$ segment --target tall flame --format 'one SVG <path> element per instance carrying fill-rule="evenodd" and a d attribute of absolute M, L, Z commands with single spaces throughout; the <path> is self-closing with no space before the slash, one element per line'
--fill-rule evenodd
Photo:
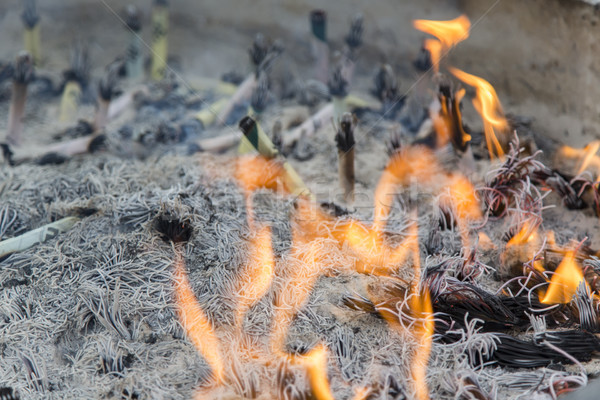
<path fill-rule="evenodd" d="M 185 269 L 183 257 L 178 250 L 174 266 L 175 300 L 177 307 L 177 313 L 189 339 L 194 345 L 196 349 L 205 359 L 211 368 L 216 382 L 219 383 L 223 381 L 223 364 L 220 351 L 220 343 L 216 336 L 211 324 L 198 303 L 190 285 Z"/>
<path fill-rule="evenodd" d="M 423 44 L 423 48 L 425 48 L 429 53 L 431 58 L 431 62 L 435 73 L 439 73 L 439 63 L 441 58 L 442 48 L 442 44 L 439 40 L 435 39 L 426 39 Z"/>
<path fill-rule="evenodd" d="M 471 25 L 467 15 L 462 15 L 452 20 L 444 21 L 422 20 L 414 20 L 413 25 L 416 29 L 436 37 L 441 43 L 445 50 L 449 49 L 456 44 L 468 38 Z"/>
<path fill-rule="evenodd" d="M 490 158 L 501 157 L 505 154 L 502 143 L 506 141 L 505 135 L 508 129 L 508 124 L 504 116 L 502 108 L 495 90 L 491 84 L 483 79 L 455 68 L 449 67 L 450 72 L 460 80 L 467 84 L 476 88 L 476 97 L 473 101 L 473 105 L 482 117 L 484 126 L 484 131 Z M 496 131 L 500 137 L 501 142 L 496 135 Z"/>
<path fill-rule="evenodd" d="M 271 230 L 267 225 L 258 230 L 255 236 L 251 239 L 250 246 L 251 247 L 249 259 L 239 280 L 242 286 L 239 290 L 239 301 L 236 320 L 240 326 L 245 313 L 259 300 L 264 296 L 270 286 L 273 277 L 274 269 L 274 260 L 271 239 Z"/>
<path fill-rule="evenodd" d="M 570 302 L 577 289 L 581 282 L 585 282 L 582 270 L 575 260 L 575 251 L 569 251 L 565 256 L 557 268 L 552 278 L 548 289 L 544 295 L 540 297 L 540 302 L 544 304 L 565 304 Z"/>

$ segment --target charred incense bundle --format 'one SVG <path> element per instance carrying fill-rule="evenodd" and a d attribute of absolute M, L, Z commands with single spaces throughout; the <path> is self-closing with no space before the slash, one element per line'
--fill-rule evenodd
<path fill-rule="evenodd" d="M 340 184 L 344 194 L 344 200 L 347 205 L 352 205 L 354 201 L 354 187 L 355 183 L 354 162 L 355 145 L 354 134 L 354 130 L 356 126 L 356 119 L 351 113 L 345 113 L 342 117 L 335 137 L 338 153 L 338 171 Z"/>
<path fill-rule="evenodd" d="M 217 123 L 221 126 L 225 125 L 231 113 L 237 105 L 243 101 L 247 100 L 251 97 L 258 82 L 259 76 L 267 71 L 275 59 L 282 53 L 283 49 L 282 45 L 277 42 L 271 44 L 260 32 L 256 36 L 252 46 L 249 51 L 250 58 L 254 68 L 254 72 L 248 75 L 228 101 L 224 103 L 217 117 Z"/>
<path fill-rule="evenodd" d="M 126 71 L 127 75 L 130 79 L 137 80 L 141 78 L 143 74 L 142 40 L 140 35 L 141 29 L 141 20 L 138 9 L 134 5 L 129 5 L 126 10 L 126 15 L 125 19 L 127 28 L 130 32 L 130 41 L 126 51 L 125 62 Z"/>
<path fill-rule="evenodd" d="M 13 89 L 8 122 L 6 139 L 9 144 L 15 145 L 19 145 L 22 141 L 23 119 L 25 108 L 27 92 L 27 86 L 33 78 L 34 73 L 33 64 L 33 60 L 28 52 L 21 52 L 16 60 L 13 78 Z"/>
<path fill-rule="evenodd" d="M 382 102 L 382 108 L 381 112 L 385 117 L 394 118 L 398 110 L 403 106 L 405 98 L 400 95 L 397 79 L 392 68 L 389 64 L 382 64 L 378 70 L 374 78 L 374 88 L 371 92 Z"/>
<path fill-rule="evenodd" d="M 110 103 L 115 93 L 115 86 L 117 82 L 119 64 L 114 64 L 109 65 L 105 74 L 101 79 L 98 85 L 98 100 L 96 113 L 94 123 L 94 127 L 97 132 L 103 129 L 107 122 Z"/>
<path fill-rule="evenodd" d="M 164 78 L 166 73 L 168 53 L 168 40 L 169 18 L 168 0 L 155 0 L 152 12 L 152 54 L 151 77 L 154 80 L 158 81 Z"/>
<path fill-rule="evenodd" d="M 346 48 L 344 52 L 342 74 L 347 81 L 352 81 L 358 49 L 363 44 L 363 18 L 362 14 L 357 14 L 352 20 L 350 24 L 350 29 L 348 34 L 345 38 Z"/>
<path fill-rule="evenodd" d="M 323 10 L 312 10 L 309 14 L 312 37 L 312 42 L 316 60 L 315 69 L 315 78 L 323 83 L 327 83 L 329 70 L 329 49 L 327 41 L 327 13 Z"/>
<path fill-rule="evenodd" d="M 35 65 L 39 66 L 41 62 L 41 49 L 39 15 L 37 12 L 35 0 L 24 0 L 24 10 L 22 14 L 22 19 L 25 25 L 24 36 L 24 49 L 31 54 Z"/>
<path fill-rule="evenodd" d="M 240 144 L 239 152 L 243 154 L 253 149 L 259 153 L 263 157 L 270 160 L 279 157 L 279 152 L 257 122 L 248 116 L 240 121 L 239 126 L 243 134 L 242 140 Z M 290 193 L 299 196 L 306 196 L 312 199 L 312 194 L 300 177 L 290 164 L 286 161 L 282 159 L 282 165 L 285 172 L 285 180 L 284 184 Z"/>
<path fill-rule="evenodd" d="M 90 66 L 87 48 L 77 43 L 72 53 L 70 69 L 64 72 L 64 77 L 65 83 L 61 100 L 60 109 L 60 121 L 65 122 L 72 121 L 75 117 L 82 92 L 82 90 L 87 84 Z"/>

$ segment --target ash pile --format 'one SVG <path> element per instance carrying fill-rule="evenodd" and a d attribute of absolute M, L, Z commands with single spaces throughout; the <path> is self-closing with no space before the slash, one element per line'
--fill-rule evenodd
<path fill-rule="evenodd" d="M 420 84 L 403 90 L 392 65 L 375 66 L 360 61 L 367 22 L 360 14 L 350 21 L 347 35 L 339 42 L 327 36 L 327 12 L 311 11 L 306 58 L 259 33 L 250 44 L 250 74 L 228 73 L 220 80 L 198 79 L 194 85 L 183 79 L 168 57 L 168 1 L 154 2 L 150 59 L 144 64 L 139 34 L 143 24 L 136 9 L 128 8 L 124 17 L 131 36 L 127 51 L 99 77 L 90 77 L 90 56 L 84 45 L 74 47 L 70 68 L 58 77 L 40 68 L 35 2 L 27 2 L 23 20 L 30 47 L 12 63 L 1 64 L 2 110 L 8 115 L 0 180 L 0 398 L 393 399 L 439 399 L 553 398 L 586 385 L 598 373 L 600 264 L 600 141 L 579 149 L 539 139 L 526 117 L 506 115 L 491 83 L 447 64 L 444 56 L 468 36 L 470 22 L 464 15 L 450 21 L 414 20 L 414 27 L 428 35 L 414 64 Z M 35 144 L 25 135 L 30 106 L 55 110 L 61 122 L 40 115 L 48 127 Z M 353 84 L 375 70 L 370 91 L 351 91 Z M 292 64 L 302 64 L 311 75 L 293 74 Z M 467 98 L 472 101 L 472 116 L 462 118 Z"/>

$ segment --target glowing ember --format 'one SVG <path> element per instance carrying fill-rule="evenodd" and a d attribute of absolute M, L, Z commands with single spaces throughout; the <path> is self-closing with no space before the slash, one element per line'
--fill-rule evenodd
<path fill-rule="evenodd" d="M 239 290 L 239 303 L 237 313 L 237 319 L 238 325 L 240 325 L 245 313 L 266 293 L 272 281 L 274 269 L 274 259 L 272 249 L 271 236 L 271 232 L 270 228 L 265 226 L 259 229 L 255 236 L 251 239 L 250 248 L 251 246 L 250 256 L 245 269 L 242 274 L 239 280 L 243 286 Z"/>
<path fill-rule="evenodd" d="M 552 276 L 550 284 L 548 289 L 544 295 L 540 297 L 540 301 L 545 304 L 564 304 L 569 303 L 576 292 L 577 288 L 584 279 L 583 273 L 580 267 L 575 260 L 575 254 L 573 251 L 569 251 L 561 262 Z"/>
<path fill-rule="evenodd" d="M 456 44 L 468 38 L 469 34 L 469 30 L 471 25 L 469 19 L 464 15 L 452 20 L 446 21 L 418 20 L 413 21 L 413 25 L 416 29 L 436 37 L 441 43 L 444 49 L 447 50 Z"/>
<path fill-rule="evenodd" d="M 178 315 L 189 339 L 194 345 L 199 354 L 203 356 L 211 368 L 216 382 L 218 383 L 223 380 L 223 365 L 220 350 L 219 351 L 220 344 L 209 321 L 198 303 L 189 283 L 182 255 L 177 251 L 174 267 L 175 299 Z"/>
<path fill-rule="evenodd" d="M 482 117 L 484 125 L 484 132 L 489 153 L 491 158 L 504 156 L 504 151 L 502 143 L 506 142 L 506 133 L 508 129 L 508 124 L 505 118 L 497 95 L 494 89 L 490 83 L 479 77 L 467 73 L 458 69 L 449 67 L 449 71 L 465 83 L 476 88 L 476 97 L 473 101 L 474 106 Z M 495 134 L 498 133 L 498 138 Z"/>

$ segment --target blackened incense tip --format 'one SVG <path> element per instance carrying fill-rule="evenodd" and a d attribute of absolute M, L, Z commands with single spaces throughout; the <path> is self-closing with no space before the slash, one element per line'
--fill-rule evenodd
<path fill-rule="evenodd" d="M 107 68 L 106 72 L 100 80 L 98 87 L 99 92 L 99 96 L 105 101 L 109 102 L 113 98 L 118 78 L 118 72 L 121 65 L 117 63 L 111 63 Z"/>
<path fill-rule="evenodd" d="M 344 113 L 341 118 L 339 126 L 336 133 L 335 140 L 339 151 L 347 152 L 353 148 L 355 144 L 354 134 L 354 130 L 357 122 L 356 118 L 353 114 L 349 113 Z"/>
<path fill-rule="evenodd" d="M 17 57 L 15 63 L 13 79 L 14 79 L 14 82 L 22 84 L 28 84 L 33 79 L 34 75 L 33 59 L 31 55 L 25 51 L 21 51 Z"/>
<path fill-rule="evenodd" d="M 311 11 L 309 15 L 311 27 L 311 31 L 314 36 L 319 40 L 323 42 L 327 42 L 327 34 L 326 30 L 327 26 L 327 14 L 325 10 L 320 9 L 316 9 Z"/>
<path fill-rule="evenodd" d="M 36 26 L 40 19 L 39 15 L 36 8 L 35 0 L 24 0 L 24 8 L 23 12 L 21 16 L 24 23 L 28 29 L 32 29 Z"/>
<path fill-rule="evenodd" d="M 392 100 L 396 99 L 398 96 L 398 83 L 393 70 L 389 64 L 382 64 L 379 69 L 374 79 L 374 93 L 381 101 Z"/>
<path fill-rule="evenodd" d="M 126 9 L 125 21 L 128 28 L 135 32 L 139 32 L 141 29 L 141 19 L 140 14 L 138 8 L 134 5 L 128 5 Z"/>
<path fill-rule="evenodd" d="M 245 116 L 239 123 L 239 127 L 243 134 L 246 136 L 250 134 L 256 126 L 256 122 L 253 118 L 249 116 Z"/>
<path fill-rule="evenodd" d="M 262 113 L 265 109 L 267 105 L 269 98 L 269 82 L 266 73 L 263 72 L 259 74 L 257 86 L 253 92 L 251 98 L 251 105 L 254 110 L 258 113 Z"/>
<path fill-rule="evenodd" d="M 349 48 L 353 50 L 357 48 L 362 45 L 363 41 L 363 30 L 364 32 L 363 21 L 364 19 L 362 14 L 358 14 L 351 20 L 349 34 L 345 37 L 345 41 Z"/>

